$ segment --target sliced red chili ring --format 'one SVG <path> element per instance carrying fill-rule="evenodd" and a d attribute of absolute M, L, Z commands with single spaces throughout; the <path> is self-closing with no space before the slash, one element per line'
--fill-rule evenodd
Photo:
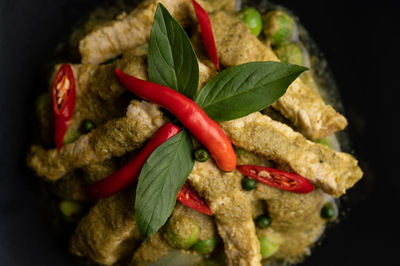
<path fill-rule="evenodd" d="M 68 64 L 63 64 L 59 69 L 57 73 L 52 87 L 53 107 L 55 125 L 54 126 L 54 135 L 57 148 L 61 149 L 63 142 L 64 137 L 66 132 L 69 127 L 75 105 L 76 96 L 75 85 L 75 80 L 73 72 L 71 66 Z"/>
<path fill-rule="evenodd" d="M 295 173 L 291 173 L 284 171 L 266 167 L 265 166 L 249 165 L 238 165 L 237 168 L 239 172 L 250 178 L 257 180 L 257 181 L 270 186 L 284 190 L 297 193 L 308 193 L 313 191 L 314 187 L 312 183 L 307 179 Z"/>
<path fill-rule="evenodd" d="M 177 200 L 184 205 L 188 207 L 208 215 L 212 216 L 213 214 L 211 210 L 205 202 L 198 196 L 196 192 L 191 189 L 189 185 L 185 183 L 181 189 L 178 193 Z"/>

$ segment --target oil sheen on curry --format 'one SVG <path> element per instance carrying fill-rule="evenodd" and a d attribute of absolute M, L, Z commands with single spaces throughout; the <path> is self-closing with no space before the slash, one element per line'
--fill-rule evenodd
<path fill-rule="evenodd" d="M 258 10 L 231 0 L 146 0 L 139 3 L 117 1 L 114 6 L 97 8 L 63 45 L 67 52 L 53 63 L 48 89 L 37 99 L 36 113 L 38 133 L 27 157 L 27 163 L 40 181 L 51 221 L 68 240 L 69 251 L 86 265 L 287 265 L 300 263 L 308 256 L 328 225 L 338 219 L 338 200 L 361 179 L 363 174 L 355 157 L 342 151 L 336 134 L 347 126 L 347 119 L 331 105 L 330 95 L 318 76 L 313 51 L 307 49 L 301 34 L 306 34 L 298 20 L 290 11 L 267 2 L 267 10 Z"/>

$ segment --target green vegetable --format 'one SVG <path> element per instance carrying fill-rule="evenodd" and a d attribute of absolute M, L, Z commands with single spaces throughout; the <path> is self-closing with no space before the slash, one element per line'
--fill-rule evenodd
<path fill-rule="evenodd" d="M 228 68 L 222 71 L 204 86 L 195 99 L 196 103 L 215 121 L 226 121 L 236 119 L 266 108 L 280 98 L 286 91 L 289 85 L 303 72 L 308 69 L 300 66 L 277 62 L 267 62 L 252 62 Z"/>
<path fill-rule="evenodd" d="M 50 102 L 50 98 L 48 93 L 45 93 L 38 96 L 35 102 L 35 105 L 36 113 L 39 114 L 44 110 L 49 103 Z"/>
<path fill-rule="evenodd" d="M 182 249 L 186 249 L 190 247 L 197 242 L 199 233 L 199 227 L 197 221 L 186 217 L 174 217 L 174 216 L 169 219 L 164 231 L 164 236 L 168 243 L 172 246 L 176 248 Z"/>
<path fill-rule="evenodd" d="M 290 43 L 285 43 L 278 46 L 274 51 L 278 57 L 282 62 L 299 65 L 304 65 L 303 49 L 301 46 L 296 43 L 292 42 L 288 42 Z"/>
<path fill-rule="evenodd" d="M 264 237 L 259 237 L 260 247 L 260 252 L 263 260 L 264 259 L 271 257 L 274 253 L 275 254 L 278 249 L 279 249 L 279 245 L 277 245 L 271 242 L 271 241 Z"/>
<path fill-rule="evenodd" d="M 251 191 L 252 190 L 256 187 L 257 181 L 253 179 L 246 177 L 244 179 L 243 177 L 241 184 L 242 184 L 242 188 L 247 191 Z"/>
<path fill-rule="evenodd" d="M 260 228 L 266 228 L 270 226 L 271 220 L 269 216 L 265 215 L 259 215 L 255 220 L 256 225 Z"/>
<path fill-rule="evenodd" d="M 66 221 L 71 222 L 75 222 L 78 220 L 82 213 L 82 209 L 83 209 L 81 204 L 77 202 L 73 201 L 70 201 L 64 200 L 60 202 L 59 208 L 64 217 Z"/>
<path fill-rule="evenodd" d="M 96 125 L 93 120 L 87 119 L 86 119 L 82 122 L 81 127 L 81 129 L 82 133 L 86 134 L 90 132 L 92 130 L 96 128 Z"/>
<path fill-rule="evenodd" d="M 63 143 L 64 145 L 67 144 L 71 143 L 77 140 L 80 136 L 81 135 L 78 131 L 74 129 L 68 128 L 64 137 Z"/>
<path fill-rule="evenodd" d="M 295 25 L 294 21 L 286 12 L 279 10 L 275 10 L 267 13 L 264 17 L 264 33 L 270 41 L 272 45 L 278 45 L 288 40 L 291 36 L 293 32 Z"/>
<path fill-rule="evenodd" d="M 315 142 L 321 144 L 325 145 L 330 148 L 333 149 L 333 147 L 329 140 L 325 138 L 322 138 L 315 140 Z"/>
<path fill-rule="evenodd" d="M 203 254 L 207 254 L 211 253 L 214 249 L 216 245 L 216 241 L 217 242 L 215 237 L 212 237 L 212 238 L 202 241 L 200 240 L 191 247 L 191 249 L 198 253 Z"/>
<path fill-rule="evenodd" d="M 250 30 L 253 35 L 257 36 L 261 33 L 263 24 L 261 15 L 260 14 L 257 10 L 251 7 L 246 7 L 240 12 L 241 16 L 241 18 L 246 24 L 249 28 Z"/>
<path fill-rule="evenodd" d="M 193 168 L 194 164 L 192 153 L 193 149 L 191 137 L 187 131 L 185 129 L 162 144 L 150 155 L 143 167 L 140 174 L 136 191 L 135 212 L 139 231 L 144 239 L 157 232 L 166 221 L 172 212 L 176 202 L 177 195 Z"/>
<path fill-rule="evenodd" d="M 157 83 L 171 88 L 179 92 L 192 99 L 196 95 L 198 87 L 199 73 L 198 61 L 189 39 L 183 28 L 175 20 L 168 12 L 166 8 L 162 4 L 158 4 L 150 36 L 148 55 L 148 69 L 149 81 Z"/>
<path fill-rule="evenodd" d="M 336 210 L 332 203 L 329 202 L 325 204 L 321 210 L 320 214 L 322 218 L 326 219 L 327 220 L 332 220 L 336 215 Z"/>
<path fill-rule="evenodd" d="M 209 154 L 207 150 L 203 149 L 199 149 L 197 150 L 196 150 L 194 154 L 195 158 L 196 161 L 203 162 L 207 161 L 209 157 Z"/>

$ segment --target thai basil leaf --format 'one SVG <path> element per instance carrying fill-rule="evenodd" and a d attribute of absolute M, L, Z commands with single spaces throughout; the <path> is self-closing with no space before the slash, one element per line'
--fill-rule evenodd
<path fill-rule="evenodd" d="M 188 131 L 184 130 L 179 133 L 162 144 L 151 154 L 144 165 L 140 174 L 136 191 L 135 209 L 135 213 L 139 231 L 144 239 L 149 237 L 161 228 L 171 214 L 176 203 L 177 195 L 193 168 L 194 164 L 194 160 L 192 154 L 193 148 L 191 138 Z"/>
<path fill-rule="evenodd" d="M 266 108 L 280 98 L 286 91 L 289 85 L 303 72 L 308 69 L 301 66 L 277 62 L 271 62 L 253 62 L 231 67 L 222 71 L 204 86 L 195 99 L 196 103 L 215 121 L 226 121 L 236 119 Z"/>
<path fill-rule="evenodd" d="M 158 4 L 150 36 L 148 58 L 148 73 L 150 81 L 169 87 L 179 92 L 192 99 L 193 99 L 197 92 L 199 77 L 199 68 L 197 58 L 186 33 L 183 29 L 162 4 Z"/>

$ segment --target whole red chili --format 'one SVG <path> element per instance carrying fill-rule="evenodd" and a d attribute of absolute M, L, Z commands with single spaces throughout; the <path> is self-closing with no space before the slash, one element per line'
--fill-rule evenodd
<path fill-rule="evenodd" d="M 205 202 L 185 183 L 181 189 L 178 194 L 177 200 L 183 204 L 184 205 L 198 211 L 208 215 L 212 216 L 213 214 L 211 210 Z"/>
<path fill-rule="evenodd" d="M 289 173 L 285 171 L 269 168 L 264 166 L 248 165 L 238 165 L 237 168 L 241 173 L 250 178 L 257 180 L 257 181 L 268 185 L 277 188 L 288 191 L 299 193 L 308 193 L 313 191 L 314 187 L 312 183 L 307 179 L 295 173 Z"/>
<path fill-rule="evenodd" d="M 63 64 L 59 69 L 57 73 L 53 84 L 52 91 L 53 102 L 54 120 L 54 134 L 56 146 L 60 150 L 63 144 L 64 137 L 67 130 L 70 124 L 73 113 L 76 98 L 75 83 L 75 79 L 70 64 Z"/>
<path fill-rule="evenodd" d="M 129 90 L 139 97 L 162 106 L 176 116 L 185 126 L 207 149 L 216 162 L 219 168 L 224 171 L 233 171 L 236 167 L 236 163 L 237 159 L 230 140 L 224 133 L 218 124 L 209 117 L 207 115 L 202 108 L 198 106 L 195 102 L 178 92 L 162 85 L 136 78 L 124 73 L 120 70 L 116 68 L 115 72 L 120 82 Z"/>
<path fill-rule="evenodd" d="M 216 47 L 211 23 L 208 15 L 206 11 L 194 0 L 192 0 L 192 1 L 198 21 L 200 27 L 200 31 L 204 45 L 208 53 L 210 58 L 218 70 L 220 70 L 219 60 L 218 59 Z"/>
<path fill-rule="evenodd" d="M 180 128 L 176 126 L 171 123 L 167 123 L 163 125 L 147 143 L 139 153 L 136 157 L 134 157 L 131 161 L 121 168 L 107 177 L 95 183 L 87 188 L 87 194 L 93 198 L 102 198 L 107 197 L 125 188 L 136 181 L 138 177 L 143 166 L 147 159 L 155 149 L 167 140 L 179 133 Z"/>

